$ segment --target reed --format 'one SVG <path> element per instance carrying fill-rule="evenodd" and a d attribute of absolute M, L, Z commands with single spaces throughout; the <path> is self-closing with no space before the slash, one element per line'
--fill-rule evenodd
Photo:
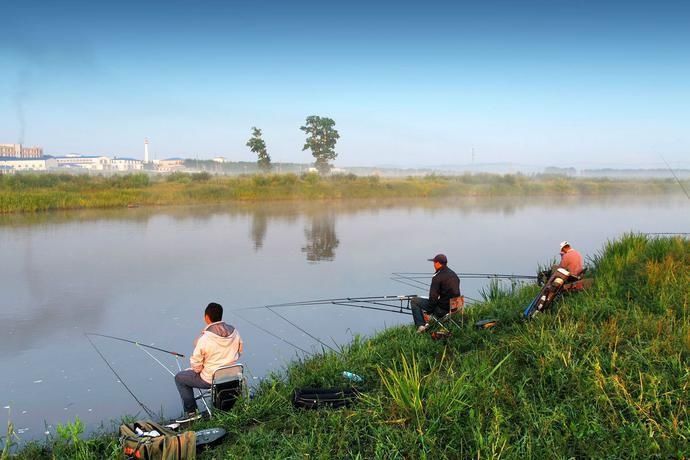
<path fill-rule="evenodd" d="M 25 212 L 38 212 L 60 209 L 111 208 L 133 206 L 155 206 L 183 204 L 219 203 L 237 201 L 343 199 L 362 198 L 399 198 L 466 196 L 503 196 L 514 195 L 535 196 L 558 195 L 649 194 L 679 192 L 677 183 L 667 180 L 628 181 L 623 180 L 556 178 L 545 176 L 503 175 L 482 174 L 454 176 L 434 176 L 399 178 L 359 177 L 352 174 L 321 177 L 315 174 L 263 174 L 248 176 L 213 176 L 207 172 L 193 174 L 175 173 L 165 176 L 150 176 L 141 173 L 128 175 L 102 176 L 56 174 L 19 174 L 0 177 L 0 213 Z"/>

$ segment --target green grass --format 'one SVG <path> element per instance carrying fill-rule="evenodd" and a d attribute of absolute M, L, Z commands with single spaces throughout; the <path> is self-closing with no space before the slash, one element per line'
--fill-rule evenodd
<path fill-rule="evenodd" d="M 181 204 L 216 203 L 235 201 L 343 199 L 352 198 L 395 198 L 465 196 L 504 196 L 521 195 L 530 196 L 563 195 L 586 196 L 615 193 L 647 194 L 679 192 L 678 184 L 670 180 L 656 180 L 634 181 L 599 179 L 579 179 L 539 176 L 478 174 L 447 177 L 430 175 L 425 177 L 388 179 L 376 177 L 358 177 L 352 174 L 331 176 L 322 178 L 314 174 L 272 174 L 245 176 L 213 176 L 205 172 L 196 174 L 174 173 L 167 176 L 149 176 L 144 173 L 104 177 L 100 176 L 56 174 L 21 174 L 0 176 L 0 213 L 35 212 L 61 209 L 112 208 L 134 206 L 157 206 Z"/>
<path fill-rule="evenodd" d="M 432 341 L 428 335 L 416 335 L 411 326 L 390 328 L 369 339 L 357 337 L 338 354 L 330 352 L 291 364 L 286 370 L 263 381 L 253 401 L 241 401 L 233 410 L 195 427 L 222 426 L 230 432 L 225 443 L 201 454 L 201 458 L 499 458 L 687 458 L 690 454 L 690 323 L 688 311 L 690 292 L 690 241 L 682 238 L 654 238 L 638 235 L 628 235 L 607 244 L 594 259 L 595 286 L 586 292 L 565 297 L 554 310 L 526 323 L 519 318 L 523 308 L 536 293 L 537 286 L 514 286 L 502 293 L 496 285 L 486 292 L 487 301 L 468 310 L 463 328 L 446 341 Z M 364 376 L 363 395 L 354 407 L 335 410 L 303 411 L 291 407 L 291 392 L 295 387 L 343 385 L 343 369 Z M 86 442 L 67 434 L 55 445 L 63 456 L 85 451 L 96 457 L 113 456 L 114 437 L 102 436 Z M 481 331 L 472 328 L 474 320 L 494 316 L 502 321 L 495 330 Z M 50 449 L 34 446 L 20 454 L 19 458 L 51 457 Z"/>

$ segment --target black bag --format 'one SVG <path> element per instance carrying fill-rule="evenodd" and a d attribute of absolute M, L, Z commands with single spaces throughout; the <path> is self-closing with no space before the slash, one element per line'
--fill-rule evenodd
<path fill-rule="evenodd" d="M 355 388 L 303 388 L 294 390 L 293 401 L 293 405 L 298 408 L 309 409 L 317 409 L 326 407 L 335 408 L 339 408 L 353 404 L 359 393 Z"/>

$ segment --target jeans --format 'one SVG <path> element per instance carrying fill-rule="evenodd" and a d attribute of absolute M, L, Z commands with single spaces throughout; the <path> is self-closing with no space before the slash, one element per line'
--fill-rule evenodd
<path fill-rule="evenodd" d="M 176 374 L 174 379 L 179 393 L 182 399 L 184 413 L 194 412 L 197 408 L 196 402 L 193 391 L 193 388 L 206 389 L 210 389 L 211 385 L 202 379 L 199 374 L 198 374 L 192 370 L 184 370 Z"/>
<path fill-rule="evenodd" d="M 426 322 L 423 316 L 423 312 L 430 314 L 432 313 L 433 309 L 428 299 L 420 298 L 421 297 L 416 297 L 411 300 L 411 306 L 412 314 L 415 326 L 421 326 L 427 323 Z"/>

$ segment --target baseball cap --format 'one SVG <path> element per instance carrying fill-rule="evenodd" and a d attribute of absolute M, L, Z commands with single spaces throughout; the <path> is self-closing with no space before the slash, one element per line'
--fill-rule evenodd
<path fill-rule="evenodd" d="M 570 244 L 567 240 L 560 242 L 560 249 L 562 250 L 565 246 L 569 246 Z"/>
<path fill-rule="evenodd" d="M 447 258 L 444 254 L 437 254 L 434 258 L 428 259 L 426 260 L 430 261 L 437 262 L 443 265 L 445 265 L 448 263 Z"/>

